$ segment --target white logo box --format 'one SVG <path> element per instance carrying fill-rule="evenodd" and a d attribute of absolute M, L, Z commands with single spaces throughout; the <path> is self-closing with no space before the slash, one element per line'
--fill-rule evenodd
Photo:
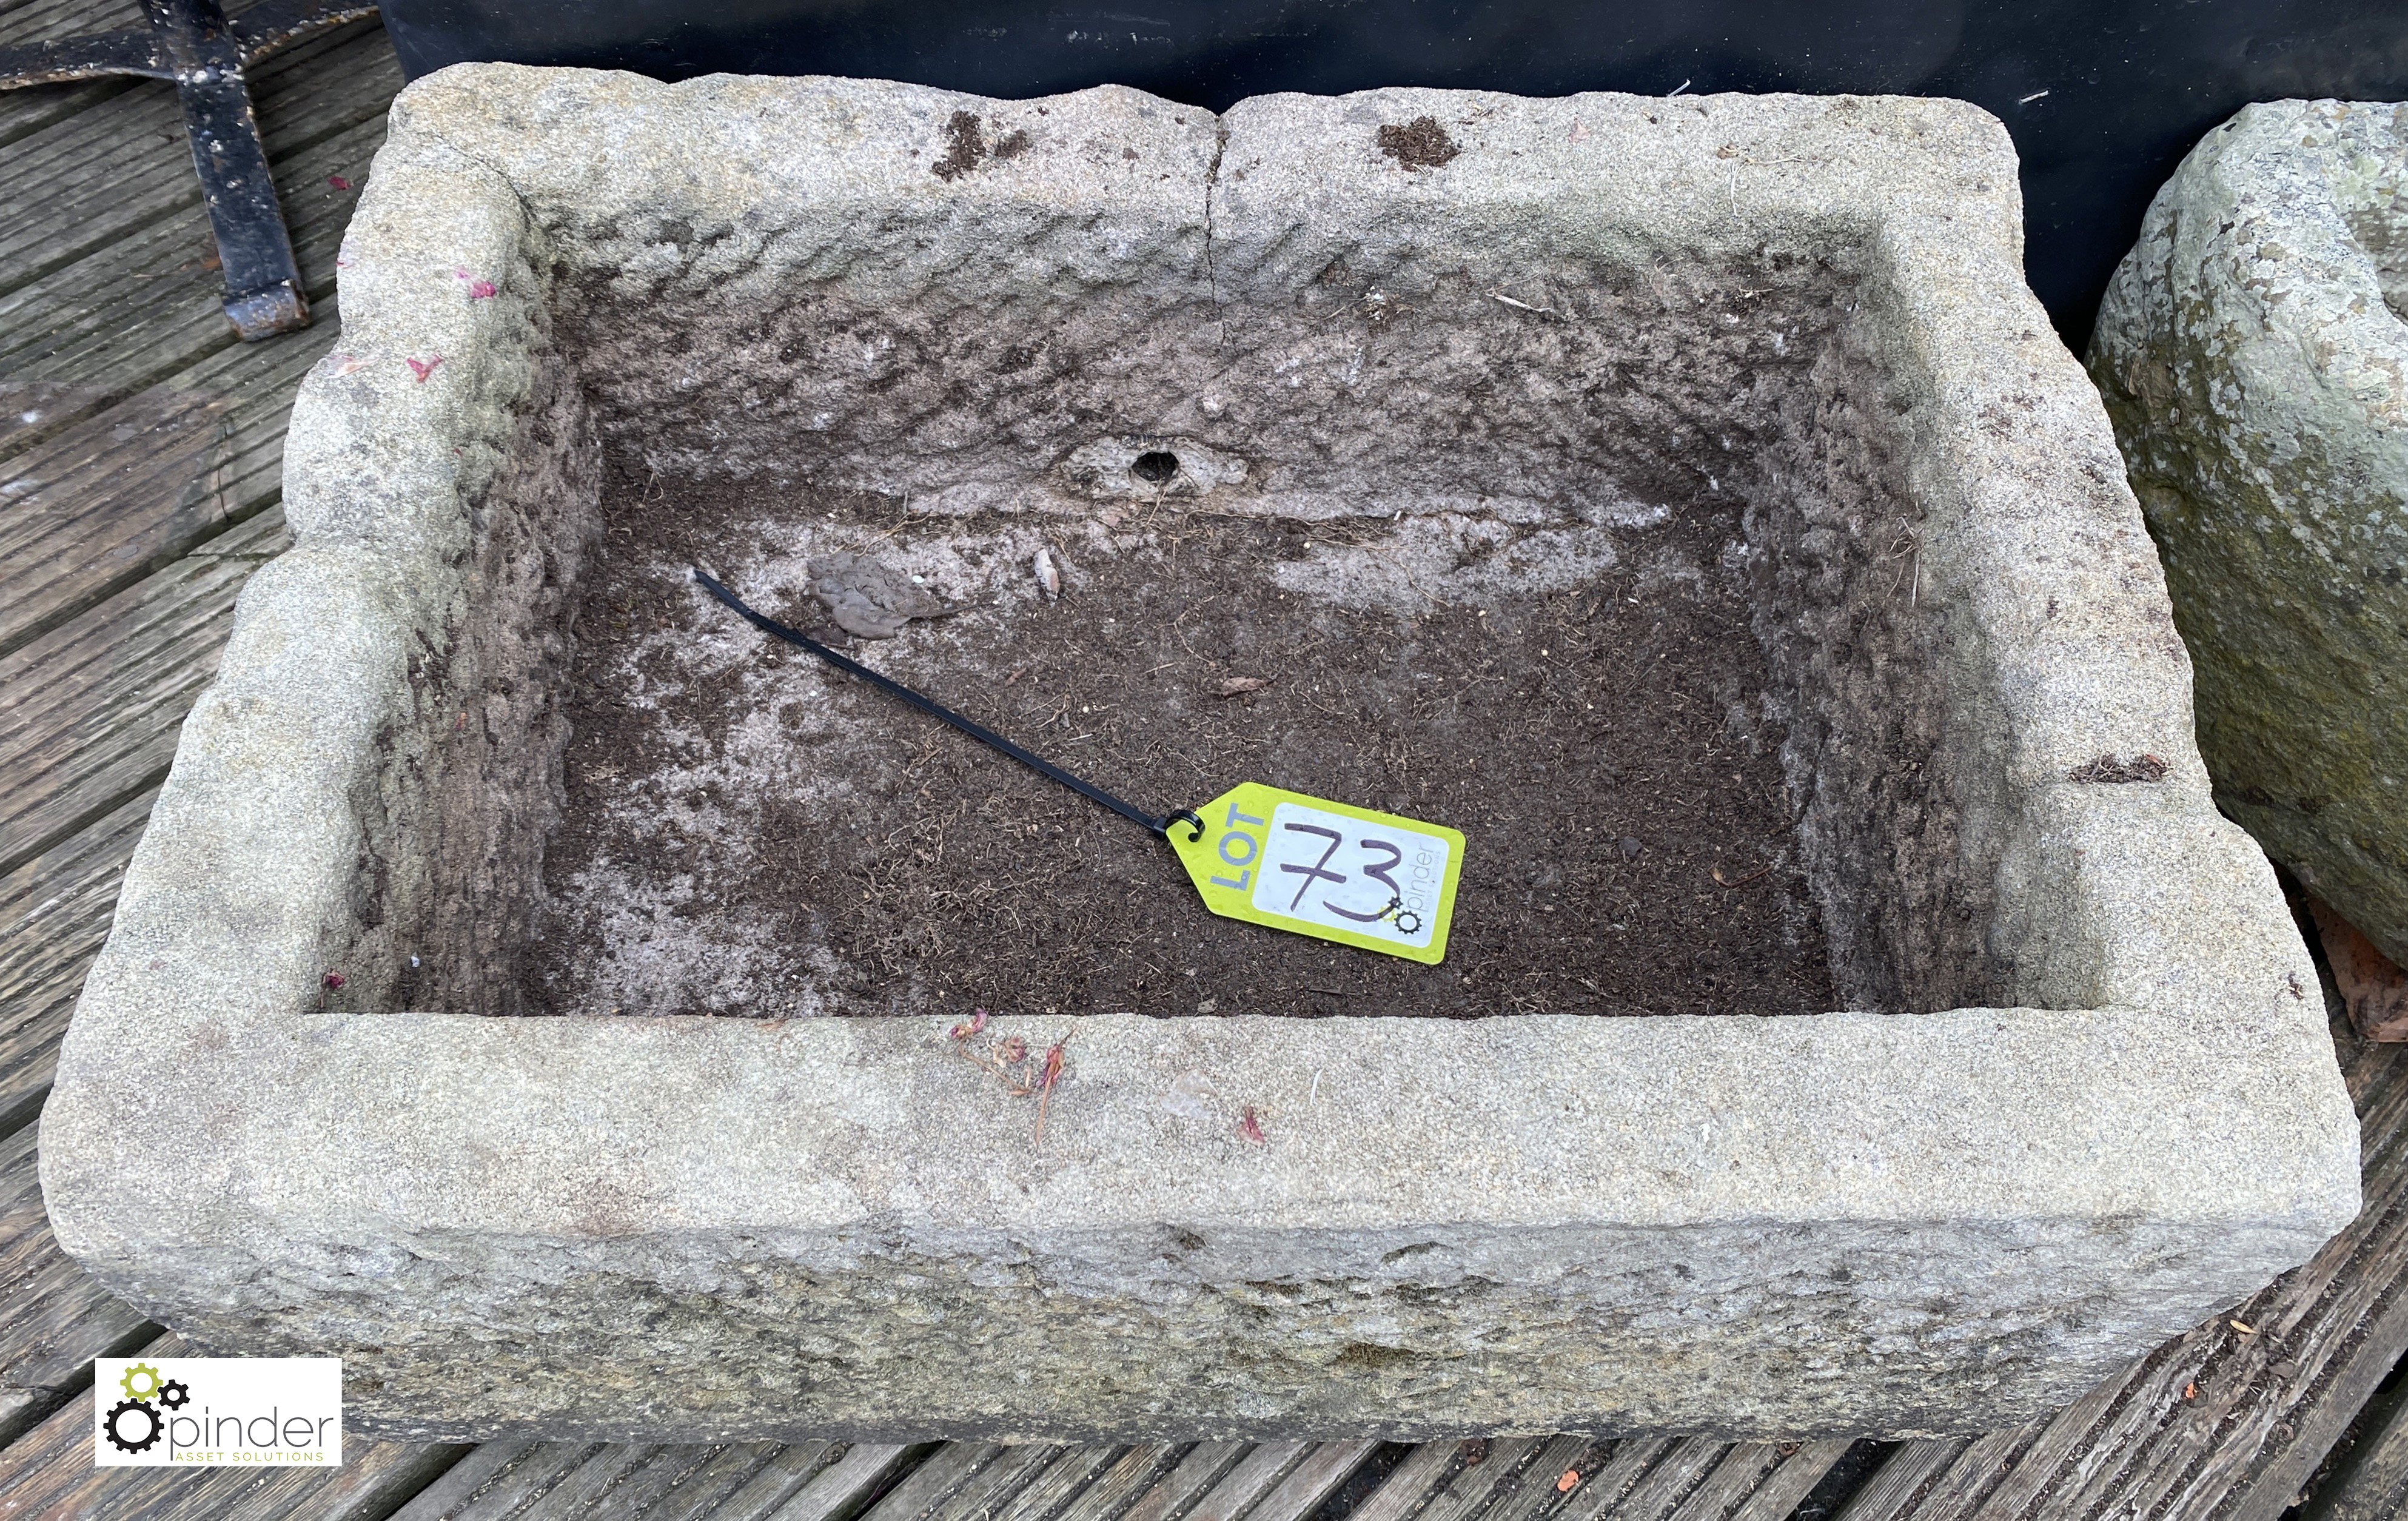
<path fill-rule="evenodd" d="M 340 1359 L 337 1358 L 99 1358 L 95 1365 L 94 1448 L 97 1467 L 160 1466 L 340 1467 L 342 1457 Z"/>

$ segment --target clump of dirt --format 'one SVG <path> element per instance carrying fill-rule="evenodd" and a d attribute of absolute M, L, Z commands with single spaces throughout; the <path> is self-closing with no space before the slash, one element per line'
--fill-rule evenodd
<path fill-rule="evenodd" d="M 2124 762 L 2110 754 L 2104 754 L 2067 772 L 2068 780 L 2079 783 L 2104 783 L 2114 784 L 2160 782 L 2171 772 L 2167 763 L 2154 754 L 2143 753 Z"/>
<path fill-rule="evenodd" d="M 1456 156 L 1460 151 L 1435 118 L 1426 114 L 1403 124 L 1382 124 L 1376 136 L 1382 152 L 1397 160 L 1409 170 L 1441 166 Z"/>
<path fill-rule="evenodd" d="M 948 146 L 947 152 L 932 165 L 932 173 L 941 179 L 950 181 L 975 168 L 987 154 L 979 117 L 967 110 L 955 110 L 949 119 L 944 129 Z"/>
<path fill-rule="evenodd" d="M 1431 516 L 1312 523 L 1154 503 L 1073 516 L 1023 512 L 939 517 L 867 494 L 651 481 L 638 469 L 606 492 L 604 547 L 587 576 L 571 704 L 565 825 L 547 854 L 545 933 L 526 969 L 528 1006 L 564 1012 L 785 1014 L 1130 1011 L 1166 1014 L 1805 1013 L 1834 1006 L 1825 946 L 1801 873 L 1729 514 L 1699 509 L 1638 526 Z M 872 554 L 961 610 L 851 648 L 857 657 L 1151 811 L 1199 805 L 1248 779 L 1457 827 L 1469 840 L 1447 960 L 1433 968 L 1209 915 L 1162 840 L 928 717 L 747 626 L 686 578 L 698 560 L 772 617 L 809 608 L 812 556 Z M 1063 580 L 1059 600 L 1045 597 L 1030 567 L 1042 547 Z"/>
<path fill-rule="evenodd" d="M 991 148 L 987 143 L 980 118 L 967 110 L 956 110 L 947 121 L 944 131 L 948 146 L 945 153 L 932 165 L 932 174 L 949 182 L 972 170 L 989 157 L 1006 162 L 1026 151 L 1032 143 L 1025 130 L 1014 130 L 996 140 Z"/>

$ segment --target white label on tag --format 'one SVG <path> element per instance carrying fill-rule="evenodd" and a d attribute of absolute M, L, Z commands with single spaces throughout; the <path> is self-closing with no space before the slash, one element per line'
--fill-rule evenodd
<path fill-rule="evenodd" d="M 1449 855 L 1449 842 L 1439 837 L 1283 801 L 1274 809 L 1251 902 L 1257 911 L 1422 948 L 1429 945 Z"/>

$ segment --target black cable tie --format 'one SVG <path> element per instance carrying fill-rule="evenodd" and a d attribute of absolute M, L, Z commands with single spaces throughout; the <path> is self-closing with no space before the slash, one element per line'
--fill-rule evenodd
<path fill-rule="evenodd" d="M 1049 762 L 992 731 L 822 643 L 753 610 L 706 571 L 695 566 L 692 577 L 720 601 L 764 632 L 797 647 L 946 723 L 996 750 L 1168 839 L 1170 824 L 1183 820 L 1194 826 L 1191 840 L 1201 838 L 1204 823 L 1191 809 L 1156 817 Z"/>

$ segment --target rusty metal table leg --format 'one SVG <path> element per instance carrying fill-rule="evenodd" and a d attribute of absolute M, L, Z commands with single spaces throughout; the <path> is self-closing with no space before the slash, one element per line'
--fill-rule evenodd
<path fill-rule="evenodd" d="M 313 4 L 303 0 L 270 0 L 230 21 L 218 0 L 145 0 L 150 27 L 0 49 L 0 89 L 124 73 L 165 79 L 177 84 L 196 173 L 201 181 L 226 286 L 223 309 L 242 339 L 254 340 L 308 325 L 308 302 L 244 79 L 244 68 L 293 40 L 376 13 L 374 5 Z"/>
<path fill-rule="evenodd" d="M 224 310 L 245 340 L 308 326 L 308 303 L 244 79 L 240 50 L 218 0 L 145 0 L 162 55 L 174 65 L 188 138 L 219 251 L 225 285 Z"/>

